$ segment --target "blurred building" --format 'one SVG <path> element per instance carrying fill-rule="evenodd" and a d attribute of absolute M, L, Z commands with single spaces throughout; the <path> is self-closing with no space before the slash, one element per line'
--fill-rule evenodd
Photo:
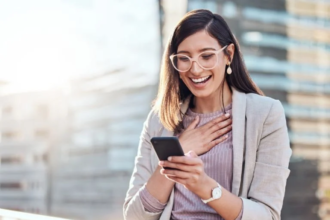
<path fill-rule="evenodd" d="M 48 214 L 49 207 L 50 163 L 49 159 L 53 148 L 56 144 L 56 141 L 65 127 L 63 120 L 66 116 L 65 100 L 61 92 L 55 91 L 47 92 L 34 92 L 15 94 L 5 94 L 0 97 L 0 177 L 0 206 L 1 208 L 34 213 Z"/>
<path fill-rule="evenodd" d="M 161 23 L 162 41 L 164 49 L 166 45 L 171 38 L 174 30 L 177 24 L 187 12 L 187 5 L 188 1 L 186 0 L 179 0 L 181 1 L 173 0 L 162 0 L 160 1 L 161 17 Z"/>
<path fill-rule="evenodd" d="M 0 209 L 0 220 L 70 220 L 68 219 L 61 218 L 55 217 L 51 217 L 43 215 L 27 213 L 25 212 L 14 211 L 5 209 Z"/>
<path fill-rule="evenodd" d="M 285 108 L 288 123 L 293 154 L 290 166 L 291 174 L 288 182 L 286 196 L 282 213 L 282 219 L 296 220 L 330 219 L 330 178 L 329 174 L 330 164 L 330 34 L 330 2 L 319 0 L 280 0 L 262 1 L 258 0 L 246 1 L 235 0 L 231 1 L 217 0 L 188 0 L 188 11 L 193 9 L 204 8 L 218 13 L 224 17 L 240 43 L 241 48 L 248 69 L 253 79 L 266 95 L 280 100 Z"/>
<path fill-rule="evenodd" d="M 132 172 L 140 135 L 143 123 L 150 109 L 150 104 L 155 92 L 154 85 L 134 86 L 134 80 L 120 83 L 113 82 L 124 80 L 126 76 L 132 74 L 120 69 L 106 73 L 76 80 L 72 82 L 72 94 L 70 98 L 70 130 L 67 136 L 67 142 L 61 146 L 57 154 L 59 159 L 54 174 L 52 212 L 56 215 L 86 219 L 106 219 L 112 213 L 121 212 L 130 176 Z"/>
<path fill-rule="evenodd" d="M 121 30 L 112 36 L 117 46 L 112 48 L 113 52 L 108 71 L 101 71 L 85 75 L 71 81 L 71 95 L 69 99 L 69 120 L 70 128 L 61 145 L 57 150 L 52 192 L 52 206 L 51 211 L 52 215 L 78 219 L 98 220 L 107 219 L 123 219 L 122 208 L 129 181 L 133 168 L 143 124 L 151 108 L 151 101 L 156 97 L 161 50 L 161 43 L 159 2 L 147 0 L 132 2 L 123 1 L 116 5 L 117 10 L 113 17 L 118 23 L 114 23 Z"/>

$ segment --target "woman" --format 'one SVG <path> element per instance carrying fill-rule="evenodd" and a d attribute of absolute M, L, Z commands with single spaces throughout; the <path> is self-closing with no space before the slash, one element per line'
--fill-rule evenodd
<path fill-rule="evenodd" d="M 223 18 L 206 10 L 196 10 L 188 13 L 177 26 L 164 54 L 158 94 L 155 104 L 146 121 L 142 132 L 134 169 L 124 204 L 124 219 L 159 219 L 163 220 L 174 219 L 209 219 L 276 220 L 280 218 L 286 182 L 289 174 L 288 166 L 291 153 L 284 111 L 279 101 L 264 96 L 250 78 L 243 62 L 238 43 Z M 155 136 L 172 136 L 177 135 L 186 155 L 181 157 L 171 157 L 166 161 L 158 161 L 149 139 Z M 171 167 L 176 169 L 165 169 L 161 167 Z"/>

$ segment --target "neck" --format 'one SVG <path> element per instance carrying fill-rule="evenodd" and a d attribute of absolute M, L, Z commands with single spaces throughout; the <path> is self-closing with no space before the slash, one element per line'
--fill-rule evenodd
<path fill-rule="evenodd" d="M 222 103 L 226 106 L 232 103 L 232 94 L 228 85 L 226 81 L 224 83 L 223 95 L 222 94 L 222 88 L 219 88 L 221 92 L 218 92 L 218 91 L 207 97 L 203 97 L 201 98 L 195 97 L 194 99 L 194 103 L 195 107 L 192 109 L 194 112 L 203 114 L 208 113 L 212 113 L 223 109 L 223 107 Z M 222 96 L 223 97 L 223 101 L 222 98 Z"/>

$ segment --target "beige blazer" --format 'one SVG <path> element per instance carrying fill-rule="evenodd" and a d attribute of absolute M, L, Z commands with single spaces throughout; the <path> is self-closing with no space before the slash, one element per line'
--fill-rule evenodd
<path fill-rule="evenodd" d="M 285 190 L 286 182 L 290 172 L 288 168 L 290 157 L 292 153 L 290 146 L 284 111 L 280 102 L 271 98 L 252 94 L 245 94 L 233 89 L 233 96 L 232 115 L 233 121 L 232 125 L 233 143 L 233 172 L 232 193 L 242 198 L 243 202 L 243 211 L 242 220 L 279 220 L 282 207 Z M 135 166 L 125 200 L 123 211 L 126 220 L 169 220 L 170 218 L 173 205 L 174 195 L 173 190 L 167 204 L 163 212 L 157 213 L 150 213 L 145 211 L 140 199 L 138 192 L 141 188 L 149 179 L 155 170 L 158 164 L 158 159 L 149 140 L 154 136 L 173 136 L 173 133 L 165 129 L 160 122 L 157 114 L 151 111 L 144 125 L 135 162 Z M 186 100 L 180 107 L 184 113 L 188 107 L 189 100 Z"/>

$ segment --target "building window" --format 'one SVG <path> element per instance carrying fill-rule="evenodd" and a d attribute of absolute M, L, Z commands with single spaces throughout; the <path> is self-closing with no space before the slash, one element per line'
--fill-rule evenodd
<path fill-rule="evenodd" d="M 24 184 L 17 182 L 8 182 L 6 183 L 0 183 L 0 187 L 3 191 L 3 189 L 8 190 L 20 190 L 25 188 L 24 185 Z"/>
<path fill-rule="evenodd" d="M 39 182 L 30 182 L 29 184 L 29 188 L 35 190 L 39 190 L 41 187 Z"/>
<path fill-rule="evenodd" d="M 188 2 L 188 11 L 199 9 L 206 9 L 212 11 L 214 13 L 218 12 L 217 11 L 217 7 L 218 5 L 216 1 L 212 0 L 203 0 L 205 1 L 197 0 L 192 0 Z"/>
<path fill-rule="evenodd" d="M 40 129 L 42 130 L 36 130 L 35 133 L 35 137 L 39 139 L 39 138 L 41 139 L 45 139 L 49 138 L 49 132 L 48 130 L 44 130 Z"/>
<path fill-rule="evenodd" d="M 222 15 L 229 18 L 233 18 L 237 17 L 237 9 L 236 4 L 230 1 L 228 1 L 223 4 L 223 6 Z"/>
<path fill-rule="evenodd" d="M 44 105 L 38 105 L 36 111 L 37 117 L 43 119 L 47 119 L 49 116 L 49 109 L 47 105 L 43 104 Z"/>
<path fill-rule="evenodd" d="M 19 164 L 23 162 L 22 158 L 17 156 L 5 157 L 6 156 L 0 158 L 0 163 L 3 164 Z"/>
<path fill-rule="evenodd" d="M 11 131 L 6 131 L 8 132 L 3 132 L 1 135 L 1 139 L 2 141 L 11 140 L 15 140 L 15 139 L 19 138 L 19 132 Z"/>
<path fill-rule="evenodd" d="M 4 118 L 8 117 L 11 117 L 13 113 L 13 108 L 11 106 L 7 106 L 3 108 L 1 112 L 2 116 L 2 118 L 6 119 Z"/>

